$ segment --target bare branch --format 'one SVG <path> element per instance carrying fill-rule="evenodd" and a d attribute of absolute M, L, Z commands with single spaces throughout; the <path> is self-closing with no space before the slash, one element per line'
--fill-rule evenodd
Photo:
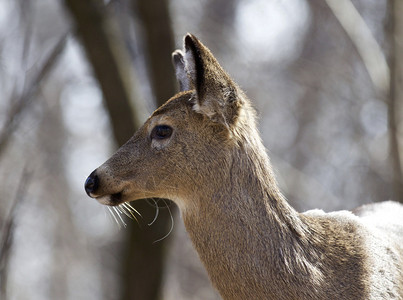
<path fill-rule="evenodd" d="M 377 93 L 384 99 L 389 90 L 390 80 L 390 74 L 388 65 L 385 57 L 379 45 L 365 22 L 353 4 L 350 0 L 326 0 L 326 2 L 356 48 L 368 72 Z"/>
<path fill-rule="evenodd" d="M 7 273 L 7 269 L 9 258 L 9 256 L 13 241 L 13 234 L 15 226 L 15 221 L 19 207 L 20 207 L 25 197 L 25 194 L 28 188 L 30 181 L 32 177 L 32 173 L 26 168 L 24 168 L 14 200 L 8 216 L 4 222 L 2 232 L 3 232 L 1 240 L 0 249 L 0 291 L 1 299 L 6 299 Z"/>
<path fill-rule="evenodd" d="M 68 32 L 61 37 L 59 41 L 46 59 L 42 67 L 38 71 L 31 83 L 27 87 L 19 98 L 11 108 L 6 121 L 3 128 L 0 133 L 0 158 L 2 153 L 5 149 L 8 144 L 10 137 L 17 127 L 19 119 L 29 106 L 33 98 L 36 94 L 41 83 L 49 74 L 55 65 L 64 49 L 68 35 Z"/>

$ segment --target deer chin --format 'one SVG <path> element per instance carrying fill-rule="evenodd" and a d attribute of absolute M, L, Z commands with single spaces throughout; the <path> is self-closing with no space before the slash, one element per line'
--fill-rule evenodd
<path fill-rule="evenodd" d="M 121 192 L 113 194 L 94 197 L 99 203 L 100 203 L 104 205 L 111 206 L 116 206 L 127 201 L 123 199 L 123 197 L 122 192 Z"/>

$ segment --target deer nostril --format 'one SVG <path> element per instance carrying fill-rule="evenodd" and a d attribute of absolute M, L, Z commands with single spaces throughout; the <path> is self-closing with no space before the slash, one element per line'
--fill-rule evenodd
<path fill-rule="evenodd" d="M 99 181 L 98 177 L 95 173 L 95 171 L 88 176 L 88 177 L 85 182 L 85 190 L 89 197 L 90 196 L 91 198 L 91 193 L 93 193 L 97 190 L 99 185 Z"/>

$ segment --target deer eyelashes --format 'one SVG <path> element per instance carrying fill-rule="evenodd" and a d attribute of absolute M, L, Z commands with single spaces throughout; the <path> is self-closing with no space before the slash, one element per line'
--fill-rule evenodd
<path fill-rule="evenodd" d="M 154 127 L 150 135 L 151 139 L 161 140 L 169 138 L 172 134 L 173 130 L 172 127 L 171 127 L 167 125 L 158 125 Z"/>

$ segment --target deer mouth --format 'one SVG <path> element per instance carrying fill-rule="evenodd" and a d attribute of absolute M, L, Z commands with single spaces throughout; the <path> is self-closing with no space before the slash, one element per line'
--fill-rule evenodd
<path fill-rule="evenodd" d="M 120 192 L 118 193 L 94 197 L 98 202 L 104 205 L 112 206 L 116 206 L 120 204 L 125 201 L 122 201 L 122 192 Z"/>
<path fill-rule="evenodd" d="M 108 194 L 108 191 L 105 191 L 105 188 L 102 188 L 103 185 L 98 174 L 97 170 L 94 170 L 88 177 L 85 182 L 85 187 L 84 185 L 85 190 L 89 197 L 96 199 L 99 203 L 110 206 L 116 206 L 124 202 L 123 198 L 123 189 L 120 192 Z"/>

